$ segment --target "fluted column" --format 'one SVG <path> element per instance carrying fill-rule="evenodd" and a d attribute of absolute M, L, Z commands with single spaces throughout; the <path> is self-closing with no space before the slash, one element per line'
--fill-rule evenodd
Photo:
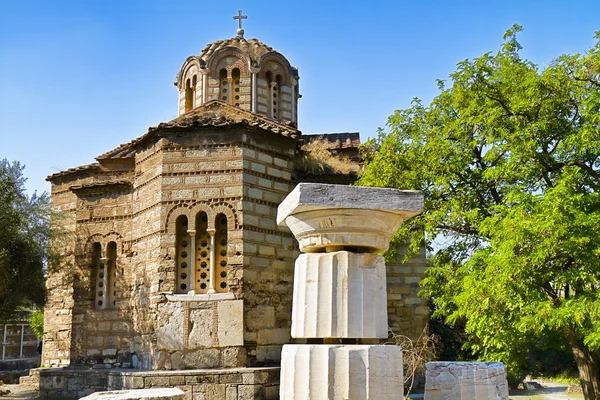
<path fill-rule="evenodd" d="M 402 356 L 400 347 L 388 345 L 340 345 L 340 339 L 356 339 L 357 344 L 387 338 L 387 303 L 385 262 L 378 253 L 387 250 L 391 238 L 402 222 L 422 211 L 423 197 L 421 192 L 335 185 L 300 183 L 279 206 L 277 220 L 279 224 L 288 226 L 298 241 L 302 252 L 295 264 L 292 316 L 292 338 L 320 339 L 329 344 L 283 345 L 280 396 L 283 400 L 349 399 L 356 400 L 402 398 L 403 388 Z"/>

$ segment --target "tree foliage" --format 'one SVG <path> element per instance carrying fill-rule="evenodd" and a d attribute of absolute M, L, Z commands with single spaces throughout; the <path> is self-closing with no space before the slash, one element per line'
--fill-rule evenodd
<path fill-rule="evenodd" d="M 416 98 L 409 109 L 396 111 L 388 120 L 388 130 L 366 144 L 366 169 L 357 184 L 422 190 L 425 195 L 425 211 L 400 230 L 396 237 L 397 243 L 410 237 L 413 251 L 425 244 L 432 254 L 424 294 L 434 299 L 437 315 L 444 315 L 449 323 L 464 322 L 470 349 L 484 359 L 500 359 L 516 370 L 524 366 L 523 349 L 530 338 L 545 332 L 556 334 L 568 344 L 577 362 L 586 398 L 600 398 L 598 378 L 598 353 L 600 343 L 600 32 L 596 36 L 597 42 L 586 54 L 562 55 L 543 69 L 521 57 L 517 34 L 522 28 L 514 25 L 506 34 L 500 51 L 459 63 L 448 84 L 439 80 L 440 94 L 427 106 Z"/>
<path fill-rule="evenodd" d="M 44 274 L 44 267 L 48 254 L 48 241 L 50 234 L 49 219 L 51 213 L 48 194 L 27 196 L 24 187 L 23 167 L 17 162 L 10 163 L 4 158 L 0 163 L 0 321 L 10 319 L 19 307 L 29 306 L 33 303 L 42 307 L 44 300 L 45 291 Z"/>
<path fill-rule="evenodd" d="M 29 320 L 29 324 L 31 328 L 35 334 L 37 338 L 41 340 L 43 338 L 44 330 L 44 309 L 39 309 L 32 312 Z"/>

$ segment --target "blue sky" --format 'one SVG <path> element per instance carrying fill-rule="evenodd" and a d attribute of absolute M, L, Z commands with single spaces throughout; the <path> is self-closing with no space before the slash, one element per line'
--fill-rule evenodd
<path fill-rule="evenodd" d="M 95 157 L 146 132 L 147 128 L 176 117 L 177 93 L 172 81 L 188 55 L 198 54 L 207 43 L 235 36 L 238 23 L 231 18 L 240 7 L 250 17 L 243 22 L 247 38 L 257 38 L 280 51 L 300 70 L 299 128 L 306 133 L 359 131 L 363 140 L 375 134 L 395 109 L 407 108 L 415 96 L 430 101 L 437 93 L 435 79 L 445 79 L 455 68 L 456 62 L 499 49 L 504 32 L 515 22 L 525 27 L 518 39 L 524 47 L 523 55 L 543 67 L 560 54 L 584 52 L 594 43 L 593 33 L 600 29 L 600 1 L 372 1 L 368 2 L 328 1 L 240 1 L 236 2 L 127 0 L 56 0 L 52 1 L 0 0 L 0 156 L 25 163 L 28 190 L 49 191 L 45 176 L 60 170 L 93 162 Z"/>

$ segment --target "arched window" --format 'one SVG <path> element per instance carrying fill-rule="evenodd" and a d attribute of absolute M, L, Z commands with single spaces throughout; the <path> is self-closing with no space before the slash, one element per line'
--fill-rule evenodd
<path fill-rule="evenodd" d="M 265 77 L 267 84 L 267 108 L 268 112 L 267 115 L 272 118 L 273 114 L 273 106 L 272 87 L 274 83 L 273 80 L 271 71 L 267 71 Z"/>
<path fill-rule="evenodd" d="M 224 293 L 228 292 L 227 280 L 229 268 L 227 260 L 228 233 L 227 224 L 227 217 L 222 213 L 217 215 L 215 222 L 215 228 L 208 228 L 208 215 L 204 212 L 199 212 L 196 216 L 194 222 L 194 229 L 188 229 L 188 220 L 186 216 L 179 216 L 176 221 L 177 277 L 177 284 L 176 293 L 182 293 L 201 294 Z"/>
<path fill-rule="evenodd" d="M 272 92 L 272 118 L 277 119 L 279 119 L 280 103 L 280 90 L 281 76 L 277 75 L 274 83 L 271 88 Z"/>
<path fill-rule="evenodd" d="M 228 269 L 227 256 L 228 235 L 227 226 L 227 217 L 223 214 L 218 214 L 215 223 L 216 228 L 215 237 L 215 275 L 215 288 L 216 292 L 228 292 L 227 278 L 229 267 Z"/>
<path fill-rule="evenodd" d="M 192 90 L 192 108 L 195 108 L 196 106 L 196 97 L 197 79 L 197 75 L 193 75 L 192 80 L 191 88 Z"/>
<path fill-rule="evenodd" d="M 92 263 L 95 280 L 95 296 L 94 294 L 95 302 L 94 301 L 95 307 L 99 309 L 104 308 L 105 304 L 104 297 L 105 286 L 104 282 L 105 270 L 105 265 L 103 261 L 101 261 L 101 245 L 98 241 L 92 244 Z"/>
<path fill-rule="evenodd" d="M 225 69 L 221 69 L 219 76 L 220 76 L 220 86 L 221 100 L 225 102 L 228 102 L 229 96 L 228 89 L 229 86 L 227 76 L 227 70 Z"/>
<path fill-rule="evenodd" d="M 107 246 L 107 271 L 106 271 L 108 280 L 106 290 L 106 308 L 116 307 L 117 293 L 117 267 L 116 262 L 117 250 L 116 252 L 117 247 L 116 242 L 109 242 Z"/>
<path fill-rule="evenodd" d="M 109 242 L 106 249 L 106 257 L 102 257 L 102 247 L 100 243 L 94 242 L 92 249 L 92 260 L 95 272 L 95 308 L 102 309 L 112 308 L 116 306 L 117 294 L 117 268 L 116 264 L 117 256 L 117 247 L 115 242 Z"/>
<path fill-rule="evenodd" d="M 211 286 L 210 285 L 211 276 L 210 271 L 212 254 L 211 253 L 211 238 L 208 232 L 208 218 L 206 213 L 201 212 L 196 215 L 196 240 L 195 275 L 195 293 L 208 293 Z"/>
<path fill-rule="evenodd" d="M 240 105 L 240 69 L 235 67 L 232 71 L 232 100 L 231 104 L 232 104 L 239 107 Z"/>
<path fill-rule="evenodd" d="M 194 88 L 192 88 L 192 84 L 190 79 L 189 78 L 186 80 L 185 95 L 185 112 L 191 111 L 193 107 Z"/>
<path fill-rule="evenodd" d="M 177 269 L 177 284 L 176 293 L 187 293 L 189 290 L 189 283 L 190 265 L 194 263 L 190 261 L 191 257 L 190 250 L 190 236 L 188 233 L 188 220 L 186 216 L 179 216 L 176 221 L 176 247 L 177 251 L 176 255 Z"/>

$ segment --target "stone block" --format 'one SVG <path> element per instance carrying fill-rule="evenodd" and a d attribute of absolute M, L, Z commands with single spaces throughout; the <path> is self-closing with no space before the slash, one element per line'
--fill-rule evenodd
<path fill-rule="evenodd" d="M 350 399 L 357 400 L 368 399 L 373 400 L 397 398 L 402 398 L 403 388 L 402 355 L 400 347 L 387 345 L 284 345 L 282 352 L 280 398 L 285 399 L 303 400 L 324 399 Z"/>
<path fill-rule="evenodd" d="M 221 351 L 217 348 L 206 348 L 189 351 L 183 354 L 183 362 L 185 366 L 184 368 L 192 368 L 196 369 L 201 368 L 215 368 L 221 366 Z"/>
<path fill-rule="evenodd" d="M 238 400 L 255 400 L 264 399 L 264 387 L 261 385 L 239 385 L 238 388 Z"/>
<path fill-rule="evenodd" d="M 213 332 L 214 318 L 214 311 L 209 309 L 210 310 L 191 310 L 189 321 L 192 328 L 189 334 L 188 344 L 191 349 L 199 347 L 208 347 L 213 345 L 213 341 L 211 333 Z"/>
<path fill-rule="evenodd" d="M 241 367 L 245 366 L 247 357 L 247 353 L 246 348 L 242 347 L 229 347 L 222 350 L 221 359 L 221 366 L 225 368 L 232 368 Z"/>
<path fill-rule="evenodd" d="M 184 393 L 181 389 L 175 388 L 155 388 L 153 389 L 125 390 L 98 392 L 92 394 L 79 400 L 170 400 L 184 400 Z"/>
<path fill-rule="evenodd" d="M 209 384 L 207 387 L 205 394 L 205 399 L 208 400 L 222 400 L 226 398 L 226 385 L 222 384 Z"/>
<path fill-rule="evenodd" d="M 454 400 L 508 400 L 508 384 L 506 378 L 506 370 L 504 364 L 497 362 L 428 362 L 426 366 L 426 375 L 425 400 L 441 400 L 450 398 Z"/>
<path fill-rule="evenodd" d="M 303 253 L 296 261 L 294 283 L 291 336 L 295 338 L 387 338 L 387 302 L 385 265 L 383 257 L 369 253 L 354 253 L 346 251 L 328 253 Z"/>
<path fill-rule="evenodd" d="M 244 328 L 243 319 L 243 300 L 234 300 L 230 301 L 222 301 L 217 304 L 218 322 L 217 334 L 219 346 L 223 347 L 232 346 L 243 346 L 244 342 L 243 333 Z"/>
<path fill-rule="evenodd" d="M 178 350 L 183 349 L 184 331 L 184 315 L 182 302 L 170 302 L 159 305 L 158 327 L 157 338 L 158 347 L 162 349 L 173 350 Z"/>

